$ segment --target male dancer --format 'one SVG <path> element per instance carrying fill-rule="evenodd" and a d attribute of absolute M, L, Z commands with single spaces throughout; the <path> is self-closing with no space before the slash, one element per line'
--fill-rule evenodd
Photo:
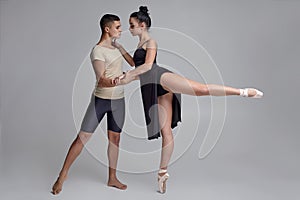
<path fill-rule="evenodd" d="M 102 32 L 100 40 L 92 50 L 90 56 L 97 81 L 95 89 L 83 120 L 82 122 L 80 131 L 70 147 L 62 168 L 57 179 L 52 188 L 52 192 L 55 196 L 62 190 L 62 186 L 67 177 L 68 171 L 72 164 L 79 155 L 83 148 L 83 147 L 90 138 L 105 114 L 107 114 L 107 130 L 109 143 L 107 152 L 109 163 L 109 176 L 107 185 L 113 187 L 124 190 L 128 187 L 118 180 L 116 174 L 116 170 L 118 157 L 120 136 L 124 122 L 125 113 L 124 92 L 123 86 L 116 86 L 112 80 L 122 74 L 122 55 L 119 50 L 112 45 L 112 41 L 119 38 L 121 34 L 121 26 L 119 17 L 111 14 L 105 14 L 100 21 L 100 27 Z M 129 55 L 123 55 L 125 59 Z"/>

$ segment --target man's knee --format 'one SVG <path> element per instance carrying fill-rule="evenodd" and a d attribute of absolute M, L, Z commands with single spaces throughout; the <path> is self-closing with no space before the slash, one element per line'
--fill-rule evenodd
<path fill-rule="evenodd" d="M 118 146 L 120 141 L 120 133 L 114 132 L 109 130 L 108 133 L 108 138 L 111 143 Z"/>
<path fill-rule="evenodd" d="M 92 135 L 92 133 L 88 133 L 86 132 L 80 131 L 77 137 L 77 141 L 82 143 L 84 146 L 86 144 Z"/>

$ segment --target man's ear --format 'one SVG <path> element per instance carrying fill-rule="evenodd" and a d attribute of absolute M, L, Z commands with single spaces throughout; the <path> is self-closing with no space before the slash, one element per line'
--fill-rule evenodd
<path fill-rule="evenodd" d="M 105 32 L 108 33 L 109 31 L 109 27 L 105 27 Z"/>

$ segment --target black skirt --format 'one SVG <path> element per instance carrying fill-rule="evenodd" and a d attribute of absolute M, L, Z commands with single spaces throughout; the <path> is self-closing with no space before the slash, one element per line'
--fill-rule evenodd
<path fill-rule="evenodd" d="M 151 69 L 145 73 L 140 75 L 140 79 L 142 99 L 143 103 L 145 118 L 147 127 L 148 137 L 149 140 L 156 139 L 162 136 L 160 132 L 161 128 L 159 124 L 158 107 L 157 108 L 158 101 L 158 97 L 168 93 L 160 84 L 160 79 L 163 73 L 167 72 L 172 73 L 172 72 L 165 68 L 161 67 L 154 63 Z M 172 100 L 172 117 L 171 128 L 175 128 L 181 120 L 181 94 L 174 93 Z"/>

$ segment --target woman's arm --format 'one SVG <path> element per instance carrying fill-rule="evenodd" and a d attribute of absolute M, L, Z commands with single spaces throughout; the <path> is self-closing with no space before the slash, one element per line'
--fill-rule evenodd
<path fill-rule="evenodd" d="M 121 46 L 118 48 L 120 52 L 128 64 L 132 67 L 136 66 L 135 65 L 135 64 L 132 57 L 123 47 L 124 46 L 119 45 Z"/>
<path fill-rule="evenodd" d="M 123 47 L 123 46 L 114 40 L 112 43 L 112 45 L 116 47 L 117 49 L 118 47 L 118 49 L 128 64 L 133 67 L 135 66 L 135 64 L 132 57 Z"/>
<path fill-rule="evenodd" d="M 156 40 L 151 39 L 147 44 L 146 49 L 147 49 L 146 54 L 145 63 L 142 65 L 134 69 L 134 70 L 127 71 L 123 79 L 120 80 L 121 85 L 122 84 L 126 84 L 136 79 L 139 75 L 151 70 L 153 64 L 156 56 L 157 50 L 157 45 L 155 41 Z"/>

